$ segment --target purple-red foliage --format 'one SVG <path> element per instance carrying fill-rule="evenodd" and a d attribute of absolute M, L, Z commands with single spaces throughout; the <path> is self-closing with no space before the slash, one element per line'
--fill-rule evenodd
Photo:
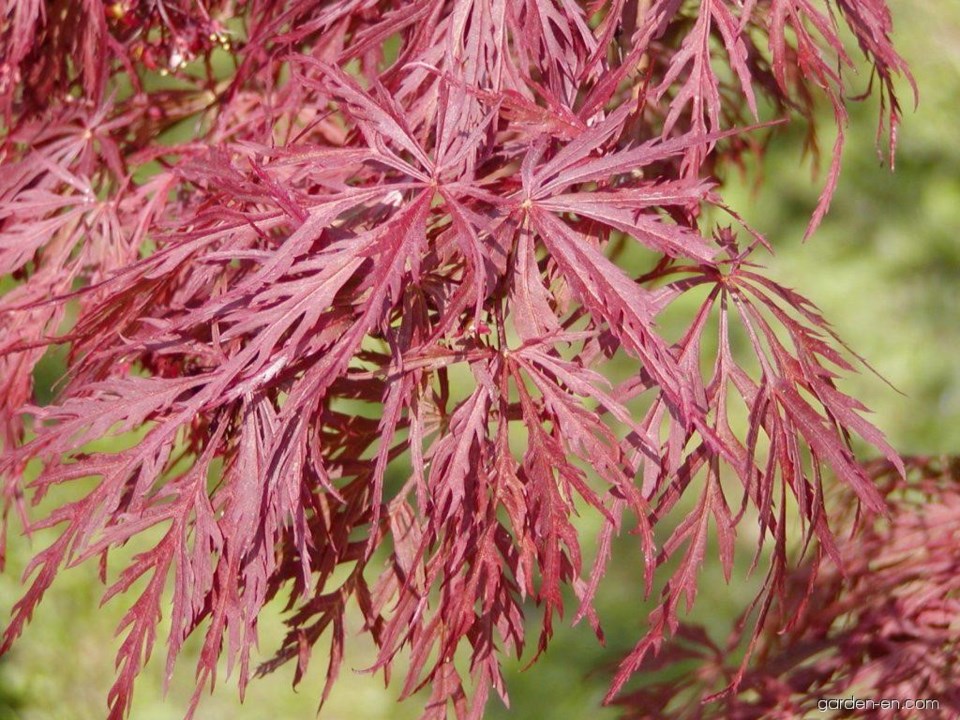
<path fill-rule="evenodd" d="M 835 556 L 821 484 L 825 469 L 839 477 L 873 513 L 884 500 L 850 449 L 850 435 L 859 435 L 896 463 L 896 456 L 834 379 L 852 366 L 821 316 L 803 297 L 769 280 L 753 262 L 765 239 L 706 224 L 704 208 L 723 210 L 719 180 L 765 141 L 764 121 L 812 120 L 817 102 L 831 103 L 840 130 L 825 189 L 809 229 L 820 221 L 836 183 L 853 59 L 842 38 L 850 31 L 880 84 L 892 146 L 899 112 L 891 81 L 906 68 L 888 43 L 892 23 L 883 0 L 549 0 L 308 0 L 1 0 L 0 5 L 0 271 L 16 280 L 0 299 L 0 419 L 5 499 L 26 528 L 57 527 L 59 538 L 28 567 L 29 586 L 6 629 L 4 649 L 14 641 L 62 567 L 101 557 L 109 599 L 141 582 L 123 623 L 110 718 L 127 712 L 135 678 L 152 651 L 158 617 L 169 614 L 168 669 L 191 632 L 203 635 L 194 704 L 224 655 L 246 686 L 260 609 L 280 592 L 288 595 L 289 635 L 265 670 L 294 660 L 299 680 L 318 641 L 329 645 L 328 693 L 344 653 L 346 611 L 358 612 L 380 651 L 376 667 L 387 673 L 400 652 L 410 662 L 402 693 L 431 688 L 425 717 L 480 716 L 491 688 L 507 698 L 499 660 L 524 649 L 524 603 L 541 606 L 540 651 L 569 602 L 601 632 L 593 604 L 617 532 L 633 527 L 648 593 L 661 593 L 648 629 L 612 684 L 611 696 L 677 626 L 681 603 L 692 604 L 712 524 L 725 573 L 731 573 L 737 527 L 749 505 L 760 517 L 760 537 L 774 544 L 761 601 L 761 617 L 786 580 L 788 507 L 795 504 L 806 535 Z M 48 347 L 69 344 L 68 374 L 53 404 L 37 407 L 31 374 Z M 603 517 L 598 555 L 587 572 L 573 515 L 577 509 Z M 153 528 L 157 543 L 108 580 L 107 552 Z M 87 487 L 38 520 L 26 508 L 57 487 Z M 656 320 L 669 308 L 692 308 L 680 339 L 664 338 Z M 692 509 L 662 544 L 654 534 L 682 497 L 695 493 Z M 133 432 L 121 449 L 90 448 L 91 441 Z M 601 372 L 615 357 L 622 382 L 611 384 Z M 43 467 L 34 480 L 23 479 L 31 459 Z M 678 558 L 666 580 L 655 570 Z"/>
<path fill-rule="evenodd" d="M 677 664 L 667 679 L 621 697 L 625 719 L 704 720 L 713 718 L 737 720 L 790 719 L 815 715 L 821 700 L 857 698 L 861 700 L 935 701 L 938 705 L 917 712 L 925 717 L 948 719 L 960 716 L 960 693 L 955 682 L 960 665 L 960 458 L 909 458 L 907 478 L 887 463 L 873 463 L 872 473 L 889 504 L 890 514 L 860 513 L 854 497 L 848 493 L 834 499 L 842 568 L 829 564 L 818 570 L 821 557 L 815 554 L 788 581 L 779 609 L 783 613 L 764 630 L 745 670 L 729 660 L 743 640 L 742 625 L 719 647 L 701 627 L 684 625 L 658 658 L 642 665 L 642 672 L 664 671 Z M 844 717 L 885 718 L 902 717 L 907 710 L 863 707 L 843 712 Z M 723 691 L 736 681 L 734 691 Z"/>

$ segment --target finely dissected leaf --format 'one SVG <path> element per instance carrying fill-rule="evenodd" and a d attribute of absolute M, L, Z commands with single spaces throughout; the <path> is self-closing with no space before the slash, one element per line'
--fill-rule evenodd
<path fill-rule="evenodd" d="M 604 637 L 595 603 L 622 529 L 634 528 L 644 580 L 637 594 L 659 598 L 648 625 L 614 682 L 612 695 L 674 634 L 704 645 L 681 621 L 715 537 L 725 578 L 735 575 L 735 541 L 749 507 L 760 519 L 756 565 L 766 564 L 754 642 L 787 582 L 791 540 L 842 560 L 823 486 L 829 471 L 873 513 L 884 500 L 851 448 L 856 434 L 896 464 L 895 452 L 835 382 L 856 363 L 813 306 L 798 293 L 771 282 L 754 263 L 769 242 L 748 228 L 745 245 L 731 228 L 708 228 L 705 210 L 725 211 L 722 180 L 783 123 L 814 120 L 817 102 L 831 102 L 841 135 L 811 229 L 821 220 L 837 182 L 853 54 L 843 38 L 856 42 L 879 81 L 891 141 L 900 117 L 893 82 L 907 69 L 890 44 L 891 20 L 882 0 L 732 2 L 520 0 L 246 0 L 78 2 L 0 1 L 0 320 L 0 457 L 6 524 L 13 509 L 22 527 L 56 534 L 31 564 L 3 640 L 7 650 L 63 567 L 100 558 L 106 602 L 126 602 L 109 710 L 112 719 L 129 715 L 135 679 L 151 656 L 160 617 L 169 612 L 166 679 L 190 634 L 202 636 L 191 715 L 223 658 L 243 693 L 250 677 L 294 661 L 299 683 L 318 644 L 329 646 L 323 700 L 330 694 L 349 649 L 351 613 L 378 647 L 374 671 L 404 667 L 403 696 L 425 689 L 427 718 L 482 717 L 491 690 L 509 700 L 501 662 L 526 648 L 525 610 L 541 608 L 536 656 L 545 651 L 573 590 L 580 618 Z M 280 594 L 287 596 L 287 634 L 272 658 L 255 669 L 258 616 Z M 49 348 L 65 349 L 67 372 L 50 399 L 34 389 L 34 372 Z M 595 559 L 573 518 L 594 513 L 601 522 Z M 146 549 L 120 568 L 107 560 L 111 550 L 137 539 Z M 660 319 L 673 309 L 686 314 L 683 332 L 669 337 Z M 36 518 L 43 497 L 52 509 Z"/>

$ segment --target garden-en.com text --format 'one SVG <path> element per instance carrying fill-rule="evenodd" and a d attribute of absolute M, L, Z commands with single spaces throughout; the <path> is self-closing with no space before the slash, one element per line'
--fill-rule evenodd
<path fill-rule="evenodd" d="M 840 710 L 926 710 L 934 711 L 940 709 L 940 704 L 938 700 L 930 699 L 860 698 L 851 696 L 844 698 L 826 698 L 818 700 L 817 707 L 821 712 Z"/>

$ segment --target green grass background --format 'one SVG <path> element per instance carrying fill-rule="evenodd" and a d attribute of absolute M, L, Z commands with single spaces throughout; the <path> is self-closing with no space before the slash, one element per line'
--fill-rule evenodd
<path fill-rule="evenodd" d="M 833 207 L 816 236 L 805 244 L 800 241 L 820 188 L 808 161 L 800 158 L 796 136 L 782 136 L 769 153 L 765 182 L 758 189 L 732 181 L 726 200 L 772 240 L 778 254 L 766 263 L 776 278 L 815 300 L 843 338 L 903 394 L 897 393 L 869 373 L 845 381 L 845 388 L 875 410 L 874 420 L 903 453 L 960 452 L 960 145 L 957 141 L 960 88 L 960 4 L 893 1 L 899 48 L 909 61 L 920 87 L 921 105 L 914 113 L 906 84 L 901 82 L 905 113 L 895 175 L 880 165 L 873 144 L 877 106 L 871 101 L 854 108 L 841 183 Z M 129 599 L 121 598 L 98 610 L 101 589 L 92 566 L 67 570 L 55 584 L 21 640 L 0 663 L 0 720 L 94 720 L 104 717 L 106 695 L 113 678 L 113 660 L 119 641 L 112 633 Z M 622 561 L 609 573 L 599 605 L 608 638 L 607 648 L 599 647 L 586 625 L 559 628 L 549 653 L 523 673 L 518 662 L 507 674 L 513 712 L 492 701 L 487 715 L 492 718 L 601 719 L 615 717 L 612 710 L 598 708 L 608 680 L 604 669 L 642 633 L 645 615 L 636 568 Z M 290 688 L 291 668 L 252 683 L 242 706 L 232 681 L 221 681 L 214 693 L 202 701 L 198 718 L 295 720 L 314 717 L 326 660 L 322 644 L 315 654 L 309 675 L 295 693 Z M 348 637 L 348 654 L 341 676 L 322 718 L 367 720 L 416 718 L 422 705 L 415 699 L 397 706 L 395 689 L 384 689 L 381 676 L 362 672 L 373 660 L 373 647 L 355 632 Z M 136 720 L 176 720 L 181 718 L 193 687 L 197 643 L 188 643 L 165 700 L 163 696 L 163 629 L 156 654 L 139 681 L 132 717 Z M 741 580 L 728 587 L 713 564 L 706 569 L 696 618 L 721 631 L 751 596 L 755 583 Z M 32 553 L 45 545 L 46 535 L 11 539 L 9 564 L 0 577 L 0 617 L 5 617 L 22 591 L 19 575 Z M 280 608 L 272 608 L 261 621 L 261 647 L 266 658 L 282 636 Z M 42 368 L 37 381 L 45 385 L 55 380 L 55 363 Z M 630 540 L 620 542 L 619 557 L 631 557 Z M 823 147 L 829 148 L 833 138 L 823 137 Z"/>

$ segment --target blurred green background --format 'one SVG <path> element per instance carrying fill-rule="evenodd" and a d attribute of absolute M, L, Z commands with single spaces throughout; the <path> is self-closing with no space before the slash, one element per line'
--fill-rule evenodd
<path fill-rule="evenodd" d="M 920 88 L 921 104 L 914 113 L 908 86 L 900 83 L 905 115 L 894 174 L 880 164 L 873 144 L 877 108 L 874 100 L 854 107 L 841 183 L 831 211 L 813 240 L 800 241 L 823 178 L 813 178 L 809 161 L 800 158 L 797 135 L 781 136 L 771 149 L 761 187 L 745 187 L 734 178 L 726 195 L 728 202 L 771 239 L 778 252 L 767 264 L 775 278 L 814 299 L 842 337 L 903 394 L 868 373 L 845 381 L 845 389 L 875 410 L 874 420 L 902 453 L 960 452 L 960 212 L 960 145 L 957 141 L 960 88 L 960 5 L 892 0 L 897 25 L 896 42 L 912 67 Z M 112 634 L 126 605 L 123 597 L 98 610 L 101 589 L 92 566 L 67 570 L 55 584 L 22 639 L 0 663 L 0 720 L 97 720 L 104 717 L 106 696 L 113 679 L 113 658 L 119 641 Z M 605 581 L 599 604 L 608 639 L 607 648 L 599 647 L 587 626 L 560 627 L 548 654 L 522 674 L 518 663 L 507 676 L 513 711 L 492 700 L 487 715 L 492 718 L 604 719 L 616 713 L 598 707 L 609 677 L 604 669 L 640 636 L 646 614 L 640 595 L 637 569 L 620 563 Z M 314 717 L 326 660 L 321 646 L 298 693 L 290 690 L 291 667 L 252 683 L 242 706 L 229 679 L 201 702 L 197 718 L 297 720 Z M 415 699 L 397 706 L 395 689 L 384 690 L 381 677 L 359 672 L 373 662 L 373 646 L 354 632 L 342 674 L 322 718 L 372 720 L 417 717 L 422 705 Z M 132 717 L 136 720 L 180 720 L 193 688 L 197 643 L 188 644 L 165 701 L 162 696 L 163 628 L 158 651 L 139 681 Z M 717 568 L 708 566 L 696 618 L 722 629 L 752 595 L 754 585 L 748 581 L 725 586 Z M 50 537 L 40 534 L 31 540 L 12 538 L 8 567 L 0 577 L 0 612 L 4 618 L 22 591 L 19 577 L 32 552 L 44 546 Z M 263 617 L 260 642 L 265 658 L 278 644 L 282 632 L 278 608 Z M 54 381 L 50 368 L 42 370 L 39 383 Z M 833 139 L 824 135 L 821 146 L 828 149 Z M 629 558 L 629 546 L 619 548 Z"/>

